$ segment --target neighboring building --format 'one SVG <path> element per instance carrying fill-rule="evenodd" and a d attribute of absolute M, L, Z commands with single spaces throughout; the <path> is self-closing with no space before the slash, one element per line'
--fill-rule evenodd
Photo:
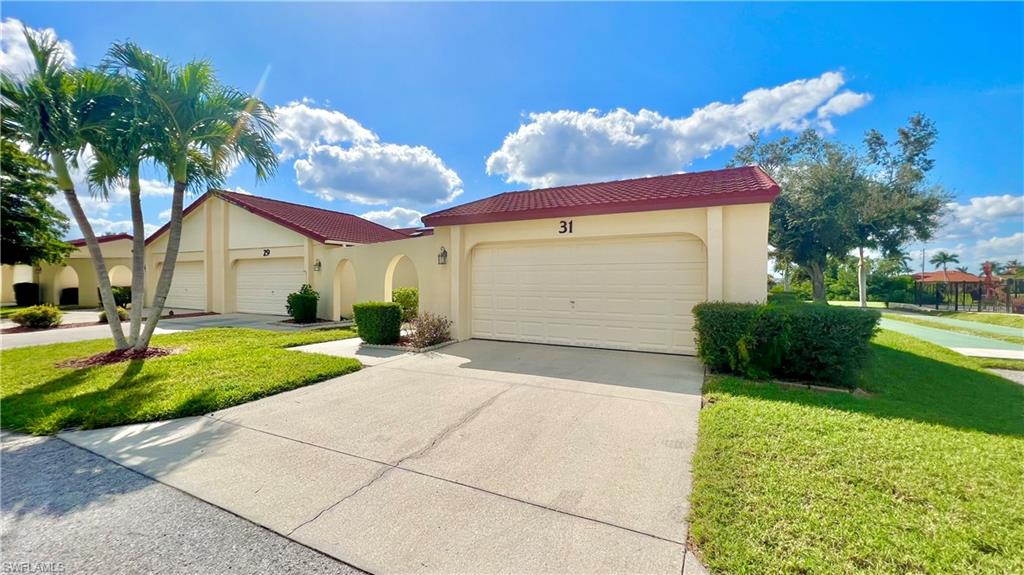
<path fill-rule="evenodd" d="M 974 274 L 957 270 L 945 271 L 941 270 L 937 271 L 913 273 L 911 277 L 915 282 L 928 283 L 976 282 L 982 282 L 982 278 Z"/>
<path fill-rule="evenodd" d="M 457 339 L 482 338 L 675 353 L 694 353 L 692 305 L 705 300 L 764 301 L 769 205 L 780 189 L 760 168 L 746 167 L 731 169 L 505 193 L 424 216 L 425 228 L 392 230 L 350 214 L 225 191 L 210 191 L 185 209 L 181 246 L 168 306 L 225 313 L 236 312 L 283 314 L 286 295 L 307 282 L 321 293 L 320 318 L 350 317 L 353 302 L 389 299 L 394 287 L 419 287 L 421 310 L 451 317 Z M 166 225 L 146 240 L 146 296 L 152 298 L 166 245 Z"/>
<path fill-rule="evenodd" d="M 40 285 L 40 302 L 57 305 L 61 303 L 61 294 L 64 289 L 73 288 L 78 290 L 77 305 L 96 307 L 100 306 L 96 277 L 93 265 L 83 238 L 67 242 L 76 248 L 69 255 L 65 263 L 60 265 L 44 264 L 37 266 L 3 266 L 3 303 L 14 303 L 12 284 L 31 281 Z M 132 236 L 128 234 L 114 234 L 99 237 L 98 241 L 106 262 L 108 273 L 113 286 L 131 286 L 131 273 Z"/>

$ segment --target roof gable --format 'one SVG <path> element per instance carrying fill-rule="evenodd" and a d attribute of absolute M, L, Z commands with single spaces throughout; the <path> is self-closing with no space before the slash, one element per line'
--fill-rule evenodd
<path fill-rule="evenodd" d="M 187 207 L 183 213 L 183 218 L 204 202 L 210 197 L 218 197 L 249 212 L 322 243 L 335 242 L 362 244 L 405 239 L 409 236 L 368 220 L 350 214 L 263 197 L 220 190 L 211 190 Z M 147 244 L 153 241 L 169 228 L 169 222 L 156 231 L 146 240 Z"/>
<path fill-rule="evenodd" d="M 605 214 L 769 202 L 779 195 L 779 187 L 764 171 L 756 167 L 739 167 L 712 171 L 698 172 L 504 193 L 430 214 L 421 218 L 427 226 L 436 226 L 534 219 L 549 217 Z"/>

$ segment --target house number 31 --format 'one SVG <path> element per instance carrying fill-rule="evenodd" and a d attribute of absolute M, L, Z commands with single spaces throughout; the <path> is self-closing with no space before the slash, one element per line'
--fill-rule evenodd
<path fill-rule="evenodd" d="M 573 233 L 573 224 L 572 220 L 561 220 L 559 223 L 559 227 L 558 234 L 564 234 L 568 233 L 569 234 Z"/>

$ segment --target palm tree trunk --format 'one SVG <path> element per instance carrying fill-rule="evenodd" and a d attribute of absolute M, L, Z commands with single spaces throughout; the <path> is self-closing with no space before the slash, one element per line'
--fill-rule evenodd
<path fill-rule="evenodd" d="M 103 308 L 117 349 L 127 349 L 129 345 L 125 338 L 114 299 L 110 280 L 103 255 L 93 230 L 77 197 L 64 157 L 58 153 L 51 153 L 51 163 L 67 203 L 78 226 L 84 237 L 96 275 Z"/>
<path fill-rule="evenodd" d="M 859 247 L 858 283 L 859 297 L 859 305 L 862 309 L 867 307 L 867 270 L 863 247 Z"/>
<path fill-rule="evenodd" d="M 155 289 L 153 302 L 143 330 L 134 346 L 135 350 L 143 350 L 148 348 L 151 337 L 162 314 L 165 302 L 170 289 L 181 239 L 183 202 L 186 183 L 175 180 L 172 201 L 171 215 L 167 242 L 162 269 Z"/>
<path fill-rule="evenodd" d="M 133 230 L 132 273 L 132 296 L 131 300 L 129 344 L 134 347 L 138 342 L 141 329 L 143 311 L 145 304 L 145 232 L 141 200 L 141 190 L 139 178 L 139 166 L 137 162 L 129 168 L 129 189 Z"/>

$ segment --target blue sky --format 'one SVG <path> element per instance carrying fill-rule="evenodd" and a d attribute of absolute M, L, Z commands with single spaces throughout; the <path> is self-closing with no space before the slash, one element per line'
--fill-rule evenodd
<path fill-rule="evenodd" d="M 1024 16 L 1021 5 L 613 4 L 411 4 L 385 5 L 232 3 L 186 4 L 5 3 L 2 67 L 13 71 L 20 54 L 12 18 L 36 29 L 50 29 L 68 45 L 77 65 L 95 65 L 113 40 L 131 40 L 174 61 L 211 59 L 224 82 L 251 91 L 269 69 L 262 98 L 280 110 L 282 163 L 276 179 L 259 185 L 244 166 L 232 173 L 228 188 L 370 216 L 390 225 L 407 225 L 422 213 L 507 190 L 723 167 L 743 133 L 760 129 L 769 139 L 809 125 L 854 145 L 870 127 L 891 135 L 913 112 L 926 112 L 940 129 L 933 180 L 958 196 L 946 226 L 928 248 L 956 250 L 973 269 L 982 259 L 1024 258 Z M 110 203 L 88 202 L 91 215 L 110 230 L 125 228 L 129 210 L 117 194 Z M 170 204 L 165 189 L 152 173 L 144 210 L 154 228 Z"/>

